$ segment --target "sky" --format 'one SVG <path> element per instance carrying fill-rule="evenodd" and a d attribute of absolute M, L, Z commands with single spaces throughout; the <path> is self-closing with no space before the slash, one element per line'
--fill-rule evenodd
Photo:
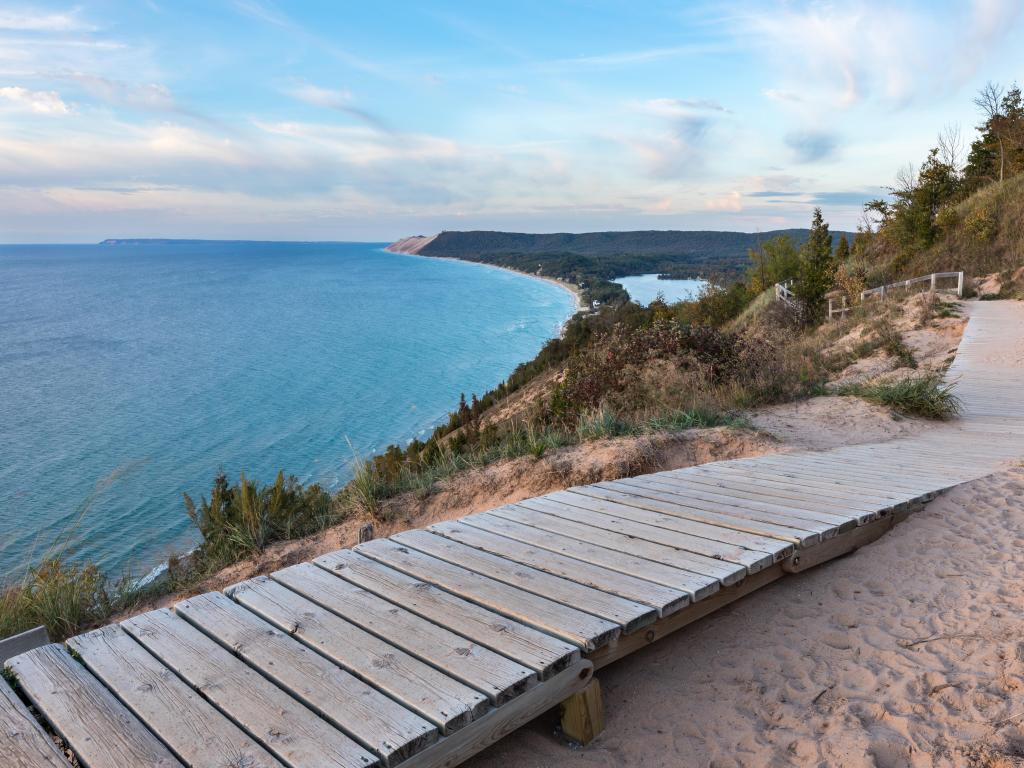
<path fill-rule="evenodd" d="M 593 0 L 392 2 L 248 0 L 115 0 L 74 3 L 1 1 L 0 6 L 0 242 L 91 242 L 110 237 L 184 237 L 237 239 L 385 241 L 448 229 L 492 229 L 534 232 L 651 229 L 718 229 L 758 231 L 806 225 L 816 204 L 835 228 L 854 229 L 865 201 L 880 196 L 902 166 L 922 160 L 943 126 L 956 126 L 968 145 L 979 120 L 972 96 L 988 79 L 1008 85 L 1024 75 L 1024 0 L 792 2 L 686 2 Z"/>

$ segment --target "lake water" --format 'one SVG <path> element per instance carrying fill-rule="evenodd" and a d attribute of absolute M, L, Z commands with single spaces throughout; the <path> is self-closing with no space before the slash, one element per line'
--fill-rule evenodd
<path fill-rule="evenodd" d="M 572 296 L 552 284 L 482 265 L 386 253 L 380 244 L 248 243 L 194 242 L 79 246 L 0 246 L 0 579 L 18 570 L 64 531 L 71 530 L 72 553 L 92 559 L 111 572 L 132 565 L 137 574 L 194 542 L 181 494 L 206 495 L 218 470 L 271 481 L 279 469 L 335 488 L 347 479 L 354 450 L 364 456 L 391 443 L 424 436 L 457 405 L 459 393 L 484 393 L 539 350 L 574 310 Z"/>
<path fill-rule="evenodd" d="M 697 279 L 668 280 L 659 280 L 657 274 L 646 274 L 618 278 L 613 281 L 626 289 L 632 299 L 639 304 L 646 306 L 655 300 L 659 294 L 663 294 L 665 300 L 669 303 L 693 299 L 698 296 L 706 281 Z"/>

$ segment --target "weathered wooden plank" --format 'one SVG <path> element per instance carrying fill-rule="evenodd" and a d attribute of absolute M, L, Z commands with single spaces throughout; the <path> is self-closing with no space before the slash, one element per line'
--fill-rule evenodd
<path fill-rule="evenodd" d="M 668 500 L 654 499 L 635 493 L 593 485 L 573 488 L 570 492 L 589 497 L 601 499 L 688 519 L 696 520 L 736 530 L 779 539 L 801 546 L 813 546 L 823 535 L 803 528 L 788 525 L 784 526 L 758 519 L 755 512 L 749 514 L 740 509 L 713 504 L 705 504 L 701 507 L 682 503 L 677 499 Z M 833 530 L 824 535 L 833 535 L 838 532 Z"/>
<path fill-rule="evenodd" d="M 730 489 L 718 489 L 712 490 L 683 478 L 674 478 L 664 486 L 656 481 L 636 481 L 626 478 L 618 481 L 610 481 L 604 485 L 617 488 L 631 488 L 644 492 L 667 493 L 690 500 L 699 500 L 703 502 L 715 502 L 731 506 L 740 507 L 747 511 L 757 511 L 772 514 L 779 520 L 786 519 L 800 521 L 802 525 L 815 524 L 846 530 L 856 525 L 856 520 L 860 513 L 854 512 L 847 514 L 845 509 L 834 514 L 820 510 L 804 510 L 790 504 L 775 504 L 765 500 L 760 500 Z"/>
<path fill-rule="evenodd" d="M 760 470 L 764 471 L 775 469 L 780 477 L 800 482 L 813 479 L 817 483 L 857 492 L 866 489 L 884 488 L 886 492 L 906 498 L 916 498 L 922 494 L 941 487 L 930 483 L 923 487 L 919 485 L 908 487 L 900 485 L 891 477 L 883 479 L 876 475 L 868 475 L 854 469 L 852 465 L 848 467 L 843 466 L 844 462 L 837 457 L 833 461 L 820 465 L 802 462 L 785 461 L 773 458 L 764 460 L 755 466 Z M 737 469 L 746 469 L 743 465 Z"/>
<path fill-rule="evenodd" d="M 440 732 L 435 726 L 278 629 L 221 593 L 207 593 L 179 602 L 175 607 L 175 612 L 208 635 L 381 759 L 388 765 L 394 765 L 437 740 Z"/>
<path fill-rule="evenodd" d="M 282 764 L 205 700 L 117 625 L 108 626 L 70 639 L 66 644 L 78 654 L 88 669 L 158 737 L 183 761 L 190 766 L 280 768 Z"/>
<path fill-rule="evenodd" d="M 821 477 L 793 478 L 779 474 L 778 468 L 765 461 L 742 465 L 730 465 L 715 464 L 665 472 L 664 477 L 689 476 L 695 479 L 705 477 L 707 482 L 746 483 L 750 486 L 749 490 L 764 489 L 771 493 L 786 495 L 793 493 L 802 498 L 810 498 L 820 502 L 821 497 L 836 497 L 852 508 L 871 510 L 899 504 L 908 497 L 907 492 L 898 490 L 886 491 L 874 488 L 854 487 L 839 485 Z"/>
<path fill-rule="evenodd" d="M 430 527 L 431 531 L 451 539 L 525 565 L 613 594 L 653 607 L 659 615 L 665 615 L 683 607 L 691 602 L 689 594 L 681 590 L 671 589 L 629 574 L 615 571 L 551 551 L 528 545 L 516 540 L 475 528 L 460 521 L 438 523 Z"/>
<path fill-rule="evenodd" d="M 844 505 L 840 499 L 834 499 L 829 503 L 804 503 L 790 499 L 774 499 L 760 491 L 749 492 L 732 485 L 713 486 L 692 476 L 678 476 L 670 478 L 623 479 L 617 482 L 627 486 L 675 494 L 687 498 L 699 498 L 767 510 L 776 510 L 785 515 L 842 527 L 848 527 L 877 518 L 879 514 L 877 509 L 867 511 Z M 827 508 L 836 512 L 824 512 Z"/>
<path fill-rule="evenodd" d="M 31 714 L 4 679 L 0 676 L 0 752 L 8 768 L 69 768 L 69 764 L 56 746 L 54 742 L 42 729 Z"/>
<path fill-rule="evenodd" d="M 615 639 L 620 632 L 619 626 L 611 622 L 508 585 L 438 559 L 411 550 L 392 540 L 379 539 L 356 546 L 356 551 L 416 578 L 435 584 L 443 589 L 519 622 L 561 638 L 587 651 L 592 651 Z"/>
<path fill-rule="evenodd" d="M 613 481 L 584 487 L 578 491 L 591 495 L 601 490 L 618 492 L 623 494 L 660 500 L 684 506 L 704 507 L 719 510 L 726 510 L 737 516 L 746 516 L 780 525 L 798 527 L 817 533 L 823 537 L 833 535 L 856 526 L 856 521 L 848 518 L 844 524 L 827 523 L 808 518 L 798 514 L 796 510 L 776 509 L 770 505 L 742 500 L 715 493 L 705 493 L 695 489 L 687 492 L 662 490 L 655 487 L 630 484 L 618 481 Z"/>
<path fill-rule="evenodd" d="M 43 625 L 0 640 L 0 665 L 4 664 L 6 660 L 27 651 L 46 645 L 50 642 L 47 630 Z"/>
<path fill-rule="evenodd" d="M 294 768 L 358 768 L 380 764 L 379 759 L 183 619 L 166 608 L 126 619 L 121 626 L 154 655 L 281 760 Z"/>
<path fill-rule="evenodd" d="M 635 521 L 626 516 L 603 511 L 597 511 L 567 504 L 545 496 L 522 501 L 522 505 L 582 524 L 613 531 L 638 539 L 658 543 L 691 553 L 700 558 L 706 558 L 716 565 L 720 562 L 742 565 L 750 574 L 773 563 L 773 556 L 764 552 L 748 550 L 739 546 L 705 539 L 666 528 Z"/>
<path fill-rule="evenodd" d="M 490 510 L 491 514 L 545 530 L 558 535 L 576 539 L 610 549 L 616 549 L 630 555 L 717 579 L 721 583 L 734 583 L 746 576 L 746 567 L 723 563 L 716 567 L 712 567 L 691 553 L 656 543 L 632 538 L 626 535 L 567 520 L 530 507 L 517 504 Z"/>
<path fill-rule="evenodd" d="M 313 564 L 299 564 L 272 574 L 273 579 L 312 601 L 428 663 L 450 676 L 484 693 L 495 703 L 501 703 L 517 696 L 536 681 L 536 674 L 532 669 L 514 660 L 500 656 L 484 645 L 423 618 L 404 604 L 400 607 L 365 588 Z M 314 561 L 319 565 L 331 563 L 348 567 L 342 560 L 351 550 L 333 553 L 341 557 L 325 556 Z"/>
<path fill-rule="evenodd" d="M 580 494 L 567 492 L 556 492 L 543 497 L 557 502 L 611 514 L 658 527 L 662 527 L 717 542 L 739 547 L 772 556 L 776 560 L 781 560 L 793 552 L 793 544 L 779 539 L 756 535 L 713 524 L 678 517 Z"/>
<path fill-rule="evenodd" d="M 641 558 L 613 549 L 598 546 L 576 539 L 559 535 L 489 513 L 480 513 L 460 519 L 460 523 L 509 538 L 537 548 L 544 552 L 559 553 L 568 557 L 596 565 L 621 574 L 633 575 L 645 582 L 650 582 L 679 590 L 689 595 L 691 601 L 701 600 L 715 593 L 719 588 L 720 583 L 717 578 L 682 570 Z"/>
<path fill-rule="evenodd" d="M 514 506 L 537 512 L 557 519 L 559 525 L 570 526 L 573 534 L 581 538 L 581 529 L 590 529 L 596 534 L 614 534 L 616 544 L 621 545 L 625 542 L 634 542 L 638 545 L 645 545 L 645 551 L 652 553 L 674 552 L 677 567 L 685 567 L 693 571 L 717 577 L 724 585 L 739 580 L 747 571 L 746 565 L 695 553 L 669 542 L 672 532 L 664 529 L 657 529 L 647 535 L 639 536 L 614 529 L 609 525 L 599 526 L 596 521 L 587 516 L 587 510 L 554 502 L 543 497 L 521 500 Z M 665 541 L 654 540 L 663 530 Z M 646 544 L 661 548 L 656 551 Z M 567 535 L 570 528 L 565 528 Z"/>
<path fill-rule="evenodd" d="M 733 466 L 701 466 L 668 472 L 658 476 L 664 480 L 671 480 L 682 476 L 694 482 L 719 487 L 731 487 L 769 497 L 773 503 L 785 504 L 787 499 L 799 503 L 820 506 L 823 502 L 838 501 L 846 508 L 872 512 L 899 504 L 907 499 L 906 493 L 877 494 L 872 491 L 864 491 L 836 486 L 817 480 L 796 480 L 783 477 L 767 468 L 754 464 L 742 468 Z"/>
<path fill-rule="evenodd" d="M 587 685 L 592 678 L 592 664 L 584 659 L 575 659 L 570 665 L 545 682 L 497 709 L 493 709 L 472 725 L 457 732 L 411 758 L 400 768 L 453 768 L 495 742 L 508 735 L 537 716 L 549 710 Z"/>
<path fill-rule="evenodd" d="M 155 736 L 95 678 L 60 645 L 52 644 L 24 653 L 7 661 L 7 666 L 16 676 L 20 688 L 81 761 L 90 768 L 176 768 L 182 765 Z"/>
<path fill-rule="evenodd" d="M 880 452 L 871 457 L 865 456 L 863 460 L 858 460 L 852 456 L 840 454 L 827 457 L 817 457 L 802 454 L 779 464 L 785 471 L 800 475 L 827 477 L 851 483 L 902 491 L 910 493 L 921 493 L 936 489 L 944 478 L 943 474 L 932 471 L 926 477 L 903 475 L 897 464 L 888 472 L 872 468 L 875 463 L 881 461 L 899 462 L 897 456 L 887 457 Z"/>
<path fill-rule="evenodd" d="M 413 530 L 390 537 L 403 545 L 518 588 L 616 623 L 627 633 L 654 621 L 658 612 L 650 606 L 610 594 L 562 577 L 556 576 L 446 538 L 433 532 Z"/>
<path fill-rule="evenodd" d="M 323 655 L 450 733 L 464 726 L 489 709 L 489 700 L 483 694 L 448 676 L 406 652 L 347 621 L 263 575 L 225 590 L 236 601 Z"/>

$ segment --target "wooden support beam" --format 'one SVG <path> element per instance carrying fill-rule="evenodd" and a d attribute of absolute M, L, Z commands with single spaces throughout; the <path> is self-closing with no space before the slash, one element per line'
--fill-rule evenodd
<path fill-rule="evenodd" d="M 601 691 L 599 681 L 593 677 L 584 688 L 563 701 L 561 705 L 561 726 L 564 734 L 571 739 L 585 746 L 594 740 L 604 729 L 604 715 Z"/>

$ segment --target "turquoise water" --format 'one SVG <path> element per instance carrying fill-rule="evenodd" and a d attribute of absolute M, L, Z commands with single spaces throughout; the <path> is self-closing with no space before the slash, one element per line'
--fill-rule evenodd
<path fill-rule="evenodd" d="M 519 363 L 531 358 L 574 310 L 571 295 L 553 285 L 509 272 L 468 263 L 385 253 L 379 244 L 243 243 L 194 242 L 105 246 L 0 246 L 0 578 L 16 571 L 63 531 L 71 530 L 72 554 L 92 558 L 112 572 L 131 565 L 139 572 L 193 543 L 181 493 L 206 494 L 218 469 L 271 481 L 278 469 L 336 487 L 347 478 L 354 448 L 360 455 L 425 434 L 457 404 L 459 393 L 481 393 L 500 383 Z"/>
<path fill-rule="evenodd" d="M 659 280 L 657 274 L 646 274 L 618 278 L 612 281 L 624 287 L 629 294 L 632 300 L 644 306 L 649 305 L 661 293 L 668 303 L 672 303 L 696 298 L 702 288 L 706 285 L 706 281 L 697 279 L 669 280 Z"/>

